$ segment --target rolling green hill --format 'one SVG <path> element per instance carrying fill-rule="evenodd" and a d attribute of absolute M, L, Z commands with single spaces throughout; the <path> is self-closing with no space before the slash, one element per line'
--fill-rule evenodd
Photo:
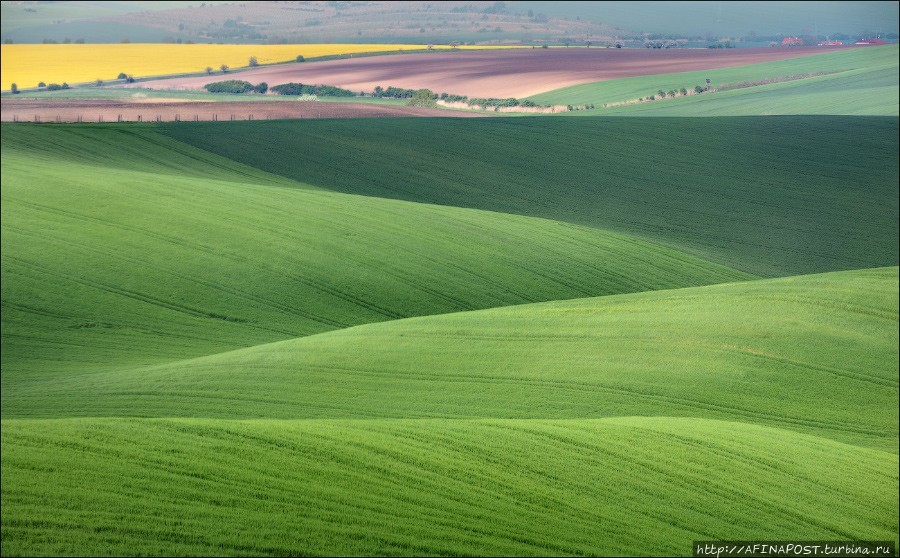
<path fill-rule="evenodd" d="M 896 539 L 898 456 L 777 429 L 708 420 L 632 418 L 576 421 L 430 420 L 253 421 L 80 419 L 3 421 L 2 486 L 3 555 L 308 555 L 687 555 L 693 539 Z"/>
<path fill-rule="evenodd" d="M 32 390 L 4 387 L 2 477 L 3 554 L 448 554 L 685 555 L 692 539 L 897 539 L 897 267 L 530 305 L 374 324 L 171 365 L 54 382 Z M 65 418 L 83 415 L 202 418 Z"/>
<path fill-rule="evenodd" d="M 409 119 L 201 123 L 194 125 L 164 125 L 162 130 L 177 139 L 231 159 L 316 186 L 351 193 L 543 217 L 633 235 L 756 275 L 776 276 L 898 264 L 898 119 L 893 117 L 824 117 L 627 119 L 621 118 Z"/>
<path fill-rule="evenodd" d="M 897 118 L 779 118 L 513 119 L 352 121 L 2 126 L 0 458 L 0 555 L 686 555 L 695 539 L 897 540 L 900 403 Z M 760 276 L 849 268 L 872 268 L 769 279 Z"/>
<path fill-rule="evenodd" d="M 583 116 L 589 114 L 640 116 L 748 116 L 818 114 L 865 115 L 880 115 L 897 116 L 900 105 L 900 67 L 896 66 L 886 68 L 856 70 L 806 79 L 717 92 L 710 95 L 691 96 L 659 101 L 606 108 L 601 111 L 578 111 L 566 114 Z"/>
<path fill-rule="evenodd" d="M 153 126 L 3 126 L 3 130 L 2 207 L 3 388 L 26 381 L 25 372 L 46 375 L 166 361 L 203 355 L 375 321 L 529 302 L 714 283 L 751 276 L 622 235 L 540 219 L 323 192 L 218 157 L 160 135 Z"/>
<path fill-rule="evenodd" d="M 364 326 L 180 362 L 93 374 L 88 378 L 76 375 L 3 387 L 3 416 L 115 416 L 249 418 L 468 418 L 566 419 L 620 416 L 688 416 L 757 423 L 825 436 L 841 441 L 897 451 L 898 427 L 898 280 L 896 267 L 518 306 L 402 320 Z"/>
<path fill-rule="evenodd" d="M 898 44 L 880 47 L 863 47 L 786 60 L 695 72 L 685 72 L 618 79 L 573 86 L 533 96 L 532 100 L 541 104 L 601 105 L 646 98 L 658 92 L 703 86 L 707 78 L 711 79 L 713 87 L 787 77 L 822 73 L 827 75 L 812 78 L 659 101 L 643 104 L 575 112 L 570 115 L 642 114 L 664 116 L 742 116 L 776 114 L 871 115 L 897 116 L 900 91 L 898 84 Z"/>

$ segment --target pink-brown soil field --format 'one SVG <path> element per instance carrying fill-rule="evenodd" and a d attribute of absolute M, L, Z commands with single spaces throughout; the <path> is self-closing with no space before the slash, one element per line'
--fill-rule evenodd
<path fill-rule="evenodd" d="M 477 97 L 525 97 L 571 85 L 626 77 L 711 69 L 793 58 L 825 52 L 820 48 L 810 47 L 788 48 L 704 49 L 639 49 L 581 48 L 525 49 L 409 54 L 344 59 L 319 62 L 282 64 L 227 74 L 147 81 L 124 86 L 160 89 L 202 89 L 205 84 L 226 79 L 242 79 L 253 83 L 266 82 L 270 87 L 289 82 L 337 86 L 354 91 L 371 92 L 375 86 L 392 86 L 413 89 L 427 88 L 433 91 Z"/>
<path fill-rule="evenodd" d="M 2 121 L 37 122 L 94 122 L 139 121 L 246 120 L 313 118 L 407 117 L 427 117 L 431 116 L 454 117 L 489 116 L 484 113 L 469 112 L 440 109 L 358 103 L 300 102 L 143 102 L 96 100 L 51 101 L 33 101 L 2 99 Z"/>

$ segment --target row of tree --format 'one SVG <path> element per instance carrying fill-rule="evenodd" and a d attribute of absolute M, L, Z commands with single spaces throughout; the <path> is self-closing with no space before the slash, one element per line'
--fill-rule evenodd
<path fill-rule="evenodd" d="M 222 93 L 241 94 L 250 93 L 265 94 L 268 89 L 268 85 L 264 82 L 254 85 L 249 82 L 242 80 L 225 80 L 204 85 L 204 88 L 211 93 Z"/>

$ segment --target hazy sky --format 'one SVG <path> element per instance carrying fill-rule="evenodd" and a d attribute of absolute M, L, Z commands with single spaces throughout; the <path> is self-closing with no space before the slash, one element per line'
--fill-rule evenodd
<path fill-rule="evenodd" d="M 878 31 L 885 33 L 897 33 L 900 29 L 900 4 L 896 1 L 761 1 L 757 2 L 739 1 L 692 1 L 640 2 L 614 1 L 580 2 L 569 1 L 553 2 L 522 2 L 512 1 L 507 3 L 512 9 L 523 10 L 531 9 L 551 15 L 586 18 L 609 23 L 628 30 L 693 35 L 707 34 L 741 36 L 754 32 L 761 35 L 811 33 L 862 33 Z"/>

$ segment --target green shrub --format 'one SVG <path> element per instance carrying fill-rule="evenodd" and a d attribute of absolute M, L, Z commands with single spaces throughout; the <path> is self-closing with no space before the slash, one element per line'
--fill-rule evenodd
<path fill-rule="evenodd" d="M 225 81 L 215 82 L 207 84 L 203 87 L 212 93 L 229 93 L 238 94 L 247 93 L 255 90 L 254 86 L 249 82 L 241 80 L 227 80 Z"/>
<path fill-rule="evenodd" d="M 416 91 L 406 104 L 407 106 L 426 107 L 436 107 L 435 94 L 430 90 L 426 89 L 422 89 Z"/>
<path fill-rule="evenodd" d="M 271 91 L 276 94 L 297 96 L 302 95 L 330 96 L 335 97 L 353 97 L 357 95 L 352 91 L 332 86 L 320 85 L 318 86 L 292 82 L 272 87 Z"/>

